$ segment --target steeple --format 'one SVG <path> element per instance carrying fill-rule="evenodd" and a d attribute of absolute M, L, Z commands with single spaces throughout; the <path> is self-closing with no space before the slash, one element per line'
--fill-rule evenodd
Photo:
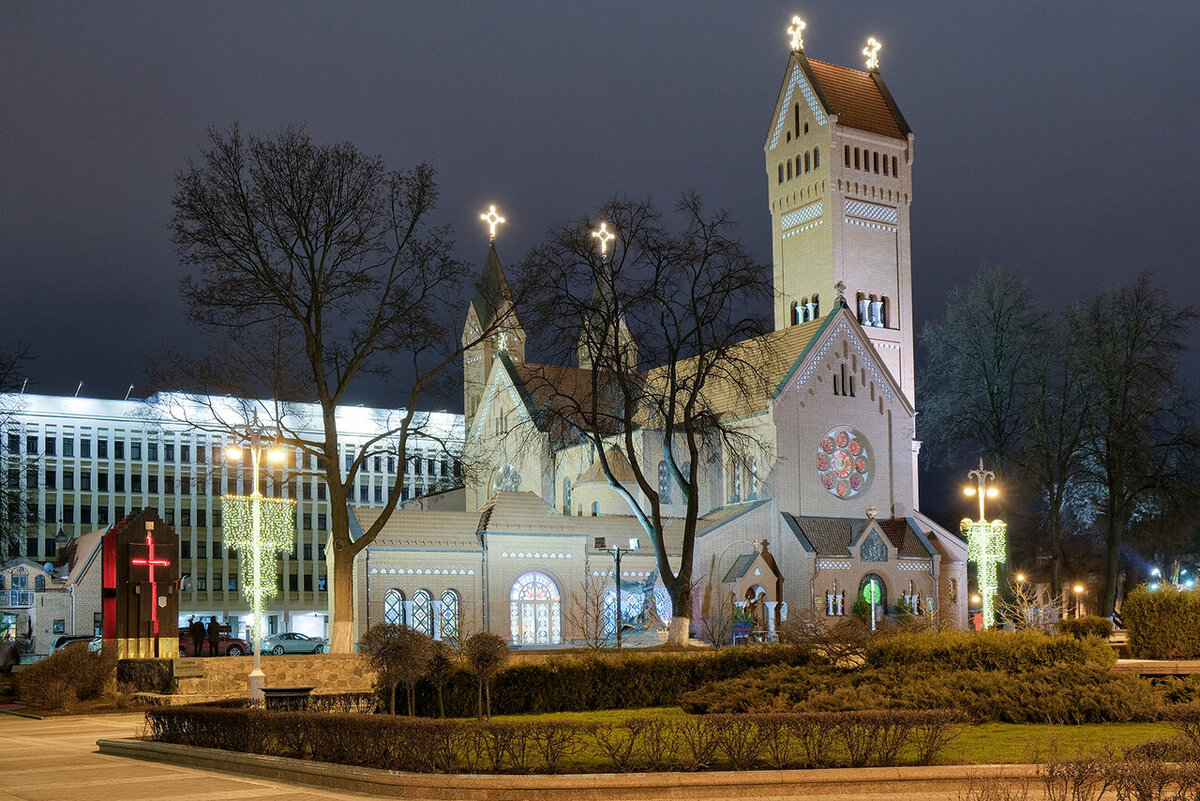
<path fill-rule="evenodd" d="M 825 316 L 835 309 L 835 283 L 844 283 L 845 302 L 856 315 L 911 403 L 914 397 L 909 208 L 912 198 L 913 135 L 878 70 L 882 44 L 872 36 L 864 49 L 866 72 L 808 58 L 800 34 L 809 33 L 801 20 L 793 19 L 790 29 L 791 49 L 764 143 L 769 202 L 772 220 L 776 329 Z"/>
<path fill-rule="evenodd" d="M 476 293 L 468 309 L 462 337 L 464 352 L 464 405 L 465 423 L 469 427 L 478 408 L 496 355 L 503 350 L 516 362 L 524 361 L 526 336 L 517 316 L 512 297 L 493 239 L 490 245 Z"/>
<path fill-rule="evenodd" d="M 624 314 L 619 310 L 617 302 L 613 299 L 611 288 L 603 283 L 598 283 L 577 341 L 577 356 L 580 369 L 592 369 L 599 355 L 603 354 L 599 361 L 607 370 L 620 363 L 626 370 L 637 371 L 637 347 L 628 328 Z M 612 348 L 617 348 L 617 358 L 612 357 Z"/>

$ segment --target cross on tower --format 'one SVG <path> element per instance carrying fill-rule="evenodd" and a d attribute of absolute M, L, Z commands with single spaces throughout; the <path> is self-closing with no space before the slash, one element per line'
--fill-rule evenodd
<path fill-rule="evenodd" d="M 155 544 L 153 540 L 153 522 L 146 522 L 146 541 L 148 552 L 147 559 L 131 559 L 131 565 L 145 565 L 148 569 L 149 582 L 151 586 L 151 613 L 156 646 L 159 636 L 159 621 L 157 615 L 157 584 L 154 571 L 155 567 L 166 567 L 171 564 L 168 559 L 155 559 Z"/>
<path fill-rule="evenodd" d="M 787 28 L 787 32 L 791 38 L 791 48 L 793 52 L 800 52 L 803 48 L 802 34 L 807 24 L 797 15 L 793 17 L 791 27 Z"/>
<path fill-rule="evenodd" d="M 615 238 L 615 234 L 607 230 L 607 222 L 602 222 L 598 230 L 591 232 L 592 237 L 598 239 L 602 257 L 606 255 L 608 243 Z"/>
<path fill-rule="evenodd" d="M 506 222 L 506 219 L 502 217 L 498 214 L 494 205 L 490 205 L 487 213 L 480 215 L 481 219 L 488 224 L 490 231 L 490 241 L 495 242 L 497 231 L 497 226 Z"/>
<path fill-rule="evenodd" d="M 879 65 L 878 53 L 881 49 L 881 44 L 874 36 L 867 39 L 867 46 L 862 52 L 867 58 L 866 64 L 868 71 L 877 70 Z"/>

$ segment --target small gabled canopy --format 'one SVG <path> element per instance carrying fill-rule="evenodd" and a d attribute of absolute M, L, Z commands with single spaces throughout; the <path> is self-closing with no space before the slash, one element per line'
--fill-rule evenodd
<path fill-rule="evenodd" d="M 851 556 L 851 550 L 862 541 L 864 534 L 871 530 L 877 530 L 895 549 L 899 558 L 927 558 L 937 555 L 937 551 L 929 542 L 914 521 L 906 518 L 873 519 L 867 518 L 840 518 L 784 515 L 790 529 L 809 546 L 804 549 L 825 556 L 844 558 Z"/>

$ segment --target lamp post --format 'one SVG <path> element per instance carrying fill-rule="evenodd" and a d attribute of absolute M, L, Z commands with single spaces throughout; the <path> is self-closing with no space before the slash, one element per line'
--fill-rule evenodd
<path fill-rule="evenodd" d="M 1077 584 L 1072 588 L 1075 595 L 1075 619 L 1080 618 L 1080 607 L 1082 594 L 1085 588 L 1081 584 Z"/>
<path fill-rule="evenodd" d="M 988 523 L 985 514 L 985 497 L 994 498 L 999 494 L 996 487 L 987 485 L 989 480 L 994 481 L 995 473 L 985 469 L 981 458 L 978 469 L 969 471 L 968 477 L 976 480 L 976 486 L 964 486 L 964 495 L 979 497 L 979 518 L 975 522 L 966 517 L 961 523 L 961 529 L 968 537 L 968 558 L 977 563 L 977 582 L 981 603 L 982 624 L 985 629 L 994 626 L 994 603 L 999 589 L 997 567 L 1005 558 L 1005 546 L 1006 524 L 998 519 Z"/>
<path fill-rule="evenodd" d="M 595 540 L 595 545 L 598 550 L 610 550 L 614 553 L 616 571 L 615 584 L 616 596 L 615 623 L 617 646 L 619 650 L 622 646 L 622 605 L 621 572 L 620 567 L 622 554 L 638 551 L 639 543 L 639 538 L 629 538 L 627 548 L 622 548 L 616 545 L 606 549 L 606 539 L 598 536 Z"/>
<path fill-rule="evenodd" d="M 252 424 L 235 426 L 232 433 L 248 447 L 233 443 L 226 450 L 227 457 L 235 461 L 243 458 L 245 450 L 249 450 L 252 468 L 253 489 L 251 495 L 252 526 L 251 530 L 252 584 L 249 588 L 252 601 L 253 623 L 253 668 L 249 677 L 249 693 L 252 701 L 262 700 L 265 677 L 261 667 L 262 589 L 261 585 L 263 549 L 261 517 L 260 464 L 264 449 L 269 461 L 280 461 L 285 454 L 276 442 L 282 435 L 278 428 L 261 425 L 255 412 Z"/>

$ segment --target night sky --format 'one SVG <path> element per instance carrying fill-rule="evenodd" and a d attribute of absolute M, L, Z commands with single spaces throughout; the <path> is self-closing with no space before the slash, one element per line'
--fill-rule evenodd
<path fill-rule="evenodd" d="M 1110 289 L 1141 269 L 1151 269 L 1179 301 L 1200 305 L 1200 226 L 1197 222 L 1200 3 L 720 3 L 680 2 L 555 3 L 4 3 L 0 14 L 0 351 L 26 341 L 33 352 L 29 392 L 63 394 L 121 398 L 130 384 L 144 387 L 146 362 L 168 347 L 186 348 L 190 336 L 177 290 L 181 270 L 168 234 L 174 176 L 199 151 L 207 128 L 239 121 L 247 132 L 270 135 L 291 121 L 305 125 L 317 141 L 349 140 L 398 169 L 426 160 L 437 169 L 443 197 L 436 217 L 456 229 L 458 255 L 482 264 L 488 237 L 477 215 L 493 202 L 508 219 L 497 244 L 503 261 L 515 264 L 551 224 L 587 213 L 616 193 L 650 198 L 667 207 L 682 189 L 696 189 L 710 205 L 732 209 L 746 241 L 765 263 L 771 254 L 763 144 L 789 53 L 785 29 L 793 12 L 806 18 L 805 53 L 814 58 L 860 68 L 866 36 L 882 39 L 881 72 L 916 135 L 912 255 L 917 325 L 940 314 L 947 288 L 966 280 L 982 262 L 1002 262 L 1033 280 L 1046 307 L 1062 308 L 1093 288 Z"/>

